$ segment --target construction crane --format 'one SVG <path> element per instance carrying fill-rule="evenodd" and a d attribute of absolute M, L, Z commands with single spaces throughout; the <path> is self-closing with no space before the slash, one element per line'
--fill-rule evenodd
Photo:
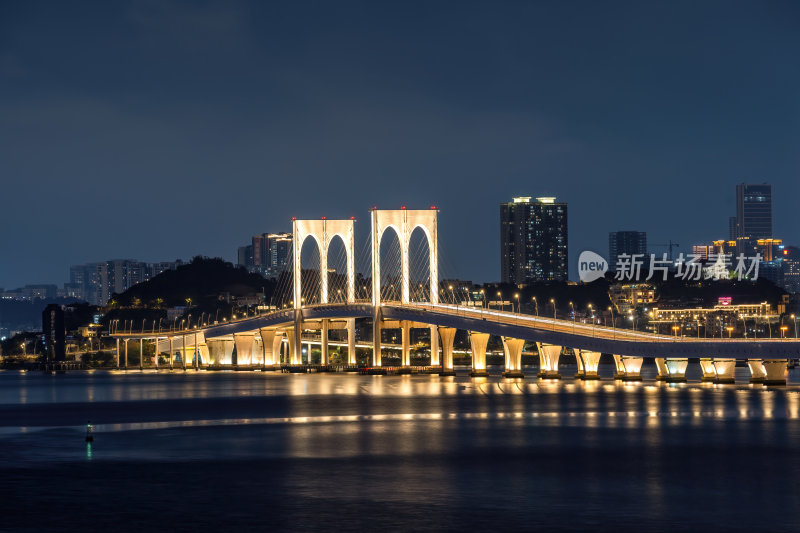
<path fill-rule="evenodd" d="M 671 240 L 669 240 L 669 242 L 665 244 L 654 244 L 651 246 L 659 247 L 663 247 L 668 248 L 669 252 L 669 257 L 670 263 L 673 259 L 673 248 L 677 248 L 681 245 L 677 243 L 676 243 Z"/>

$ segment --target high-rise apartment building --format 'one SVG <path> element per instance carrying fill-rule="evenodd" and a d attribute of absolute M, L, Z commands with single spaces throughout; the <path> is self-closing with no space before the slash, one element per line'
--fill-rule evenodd
<path fill-rule="evenodd" d="M 292 233 L 264 233 L 252 237 L 251 244 L 239 247 L 237 251 L 237 264 L 248 269 L 248 271 L 258 273 L 266 277 L 277 277 L 286 267 L 292 252 Z"/>
<path fill-rule="evenodd" d="M 555 197 L 540 197 L 533 200 L 529 197 L 515 197 L 512 202 L 500 204 L 501 261 L 501 278 L 504 283 L 520 284 L 537 281 L 566 280 L 568 276 L 568 220 L 567 203 L 557 202 Z"/>

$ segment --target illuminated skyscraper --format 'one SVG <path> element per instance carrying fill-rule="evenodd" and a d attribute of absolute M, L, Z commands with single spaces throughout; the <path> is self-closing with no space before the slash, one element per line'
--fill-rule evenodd
<path fill-rule="evenodd" d="M 751 253 L 755 248 L 757 240 L 773 238 L 772 211 L 772 186 L 768 184 L 743 184 L 737 184 L 736 193 L 737 210 L 736 221 L 736 239 L 739 244 L 738 251 L 747 254 Z"/>
<path fill-rule="evenodd" d="M 540 197 L 531 202 L 531 197 L 515 197 L 512 202 L 500 204 L 501 260 L 501 280 L 506 283 L 521 284 L 535 281 L 566 280 L 568 276 L 568 222 L 567 203 L 558 203 L 554 197 Z"/>

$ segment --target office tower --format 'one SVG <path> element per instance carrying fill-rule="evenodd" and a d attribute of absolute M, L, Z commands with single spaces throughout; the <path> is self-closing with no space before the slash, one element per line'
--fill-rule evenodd
<path fill-rule="evenodd" d="M 736 223 L 736 239 L 738 243 L 738 251 L 749 255 L 754 251 L 757 245 L 757 240 L 773 238 L 772 215 L 772 186 L 768 184 L 737 184 L 736 193 L 737 208 Z"/>
<path fill-rule="evenodd" d="M 501 278 L 504 283 L 522 284 L 535 281 L 566 280 L 568 276 L 568 220 L 567 203 L 557 202 L 555 197 L 540 197 L 532 201 L 530 197 L 515 197 L 512 202 L 500 204 L 501 259 Z"/>
<path fill-rule="evenodd" d="M 646 232 L 630 231 L 609 232 L 609 269 L 615 269 L 620 255 L 627 254 L 628 256 L 639 255 L 644 262 L 647 251 L 647 245 Z"/>

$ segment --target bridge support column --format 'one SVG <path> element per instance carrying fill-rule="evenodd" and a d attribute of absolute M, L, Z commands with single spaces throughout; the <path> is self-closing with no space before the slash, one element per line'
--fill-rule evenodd
<path fill-rule="evenodd" d="M 766 377 L 766 371 L 764 365 L 763 359 L 748 359 L 747 363 L 751 373 L 750 383 L 763 383 Z"/>
<path fill-rule="evenodd" d="M 656 380 L 663 381 L 667 379 L 669 375 L 669 372 L 666 365 L 666 358 L 655 358 L 655 362 L 657 367 L 657 375 Z"/>
<path fill-rule="evenodd" d="M 613 358 L 615 366 L 615 370 L 614 379 L 622 379 L 625 375 L 625 368 L 622 362 L 622 356 L 614 353 Z"/>
<path fill-rule="evenodd" d="M 140 338 L 140 355 L 140 362 L 139 367 L 141 372 L 143 370 L 144 350 L 143 351 L 144 342 L 144 338 Z"/>
<path fill-rule="evenodd" d="M 764 360 L 764 366 L 766 375 L 764 381 L 764 385 L 786 385 L 787 381 L 786 373 L 787 374 L 788 361 L 785 359 L 772 359 L 768 360 Z"/>
<path fill-rule="evenodd" d="M 666 358 L 665 364 L 668 374 L 665 381 L 671 383 L 686 382 L 685 372 L 688 365 L 688 358 Z"/>
<path fill-rule="evenodd" d="M 207 342 L 210 364 L 215 366 L 230 365 L 232 361 L 232 356 L 234 341 L 226 339 L 209 339 Z"/>
<path fill-rule="evenodd" d="M 171 372 L 173 369 L 174 347 L 174 337 L 170 336 L 169 339 L 169 347 L 170 351 L 169 356 L 169 366 Z"/>
<path fill-rule="evenodd" d="M 125 339 L 124 342 L 124 368 L 127 372 L 128 368 L 128 345 L 129 339 Z"/>
<path fill-rule="evenodd" d="M 598 373 L 599 360 L 601 356 L 600 352 L 585 350 L 580 349 L 576 356 L 576 361 L 578 361 L 579 373 L 574 377 L 585 380 L 595 380 L 600 379 Z"/>
<path fill-rule="evenodd" d="M 701 358 L 700 363 L 702 372 L 701 382 L 714 382 L 716 379 L 716 372 L 713 359 L 709 358 Z"/>
<path fill-rule="evenodd" d="M 356 358 L 355 335 L 355 319 L 347 319 L 347 331 L 348 353 L 348 357 L 347 361 L 349 365 L 355 365 L 357 362 Z"/>
<path fill-rule="evenodd" d="M 430 326 L 430 366 L 439 366 L 440 358 L 439 347 L 440 345 L 439 340 L 439 336 L 437 326 Z"/>
<path fill-rule="evenodd" d="M 476 377 L 488 377 L 488 373 L 486 365 L 486 349 L 490 335 L 485 333 L 470 332 L 470 340 L 472 355 L 472 370 L 469 376 Z"/>
<path fill-rule="evenodd" d="M 376 307 L 373 317 L 373 343 L 372 366 L 381 366 L 381 342 L 382 318 L 380 308 Z"/>
<path fill-rule="evenodd" d="M 199 369 L 203 366 L 208 366 L 209 362 L 209 349 L 207 343 L 202 343 L 198 345 L 197 350 L 196 369 L 200 370 Z"/>
<path fill-rule="evenodd" d="M 281 352 L 283 346 L 284 332 L 276 330 L 275 335 L 272 342 L 272 354 L 273 358 L 271 364 L 275 366 L 280 365 L 282 361 Z"/>
<path fill-rule="evenodd" d="M 290 365 L 299 365 L 302 361 L 302 355 L 301 350 L 302 343 L 298 339 L 295 328 L 293 328 L 287 332 L 288 350 L 288 361 Z"/>
<path fill-rule="evenodd" d="M 401 366 L 406 367 L 410 367 L 410 322 L 406 321 L 401 321 L 402 344 L 401 361 Z"/>
<path fill-rule="evenodd" d="M 715 382 L 721 384 L 726 383 L 731 384 L 735 383 L 735 375 L 736 359 L 714 359 L 713 363 L 716 375 Z"/>
<path fill-rule="evenodd" d="M 120 340 L 118 337 L 116 340 L 116 367 L 119 371 L 120 367 Z"/>
<path fill-rule="evenodd" d="M 185 373 L 186 367 L 186 337 L 185 335 L 180 339 L 182 340 L 181 349 L 181 358 L 182 368 Z"/>
<path fill-rule="evenodd" d="M 155 369 L 158 370 L 159 348 L 159 338 L 155 336 L 154 343 L 154 361 Z"/>
<path fill-rule="evenodd" d="M 449 327 L 438 327 L 438 332 L 441 339 L 442 354 L 440 375 L 445 376 L 452 376 L 456 374 L 453 367 L 453 347 L 454 339 L 457 329 Z"/>
<path fill-rule="evenodd" d="M 505 370 L 503 373 L 503 377 L 510 378 L 520 378 L 524 377 L 521 368 L 521 355 L 525 340 L 521 339 L 502 337 L 505 359 Z"/>
<path fill-rule="evenodd" d="M 263 368 L 275 365 L 275 348 L 276 330 L 267 328 L 260 328 L 258 333 L 260 334 L 263 353 Z"/>
<path fill-rule="evenodd" d="M 328 345 L 329 319 L 322 319 L 321 342 L 321 353 L 320 364 L 327 365 L 329 361 L 329 349 Z M 309 362 L 311 362 L 311 356 L 309 350 Z"/>
<path fill-rule="evenodd" d="M 294 341 L 290 342 L 291 364 L 296 365 L 302 365 L 302 342 L 303 320 L 302 310 L 298 309 L 295 314 L 295 319 L 293 333 Z"/>
<path fill-rule="evenodd" d="M 623 366 L 624 374 L 622 377 L 622 381 L 642 381 L 641 372 L 641 368 L 643 364 L 643 358 L 641 357 L 621 356 L 621 362 Z"/>
<path fill-rule="evenodd" d="M 541 343 L 537 343 L 539 351 L 540 367 L 538 377 L 548 379 L 561 379 L 561 376 L 558 372 L 558 367 L 560 355 L 562 350 L 562 346 Z"/>
<path fill-rule="evenodd" d="M 236 367 L 249 367 L 252 363 L 252 355 L 255 335 L 252 333 L 234 333 L 234 341 L 237 352 L 237 360 Z"/>

